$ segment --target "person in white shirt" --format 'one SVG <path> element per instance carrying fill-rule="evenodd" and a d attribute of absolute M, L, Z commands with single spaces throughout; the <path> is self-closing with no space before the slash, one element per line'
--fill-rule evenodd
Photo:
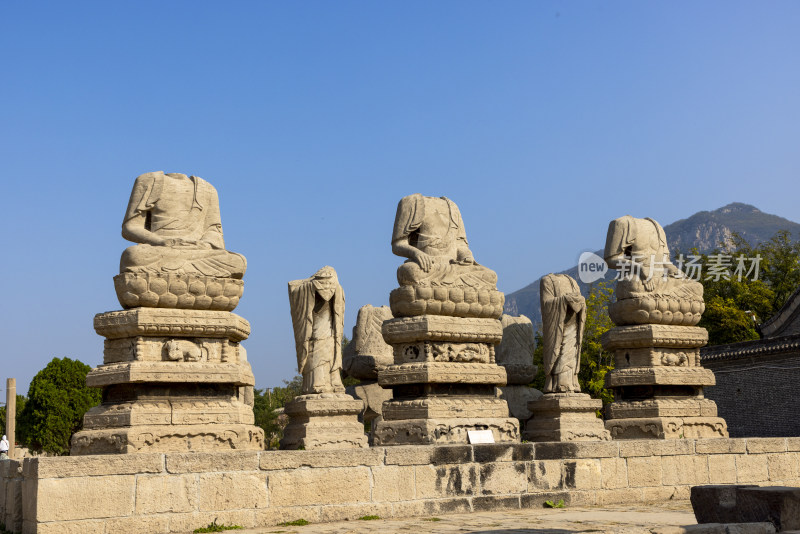
<path fill-rule="evenodd" d="M 0 459 L 8 459 L 8 453 L 10 446 L 9 442 L 6 435 L 3 435 L 0 441 Z"/>

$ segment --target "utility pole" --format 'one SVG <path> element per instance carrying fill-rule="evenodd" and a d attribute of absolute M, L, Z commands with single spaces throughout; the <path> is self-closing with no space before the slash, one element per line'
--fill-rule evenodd
<path fill-rule="evenodd" d="M 8 456 L 13 459 L 15 454 L 15 436 L 16 402 L 16 378 L 7 378 L 7 385 L 6 418 L 6 433 L 9 444 Z"/>

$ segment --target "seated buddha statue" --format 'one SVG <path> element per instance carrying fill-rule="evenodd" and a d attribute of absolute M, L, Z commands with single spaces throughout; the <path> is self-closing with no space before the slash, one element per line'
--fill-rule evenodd
<path fill-rule="evenodd" d="M 497 274 L 476 262 L 469 248 L 460 212 L 455 203 L 446 197 L 435 198 L 414 194 L 400 199 L 395 220 L 392 241 L 393 254 L 409 259 L 396 270 L 400 286 L 463 286 L 479 289 L 496 290 Z"/>
<path fill-rule="evenodd" d="M 652 323 L 695 325 L 698 321 L 704 309 L 702 284 L 689 278 L 670 261 L 670 253 L 663 227 L 653 219 L 625 216 L 612 221 L 609 226 L 604 256 L 610 268 L 620 270 L 621 276 L 616 289 L 616 301 L 610 305 L 609 311 L 615 324 Z"/>
<path fill-rule="evenodd" d="M 128 248 L 121 254 L 120 273 L 164 273 L 189 274 L 221 278 L 242 279 L 246 269 L 246 261 L 243 255 L 225 250 L 222 230 L 217 192 L 213 186 L 201 178 L 177 173 L 166 173 L 158 171 L 140 175 L 135 181 L 122 227 L 122 237 L 137 244 Z"/>

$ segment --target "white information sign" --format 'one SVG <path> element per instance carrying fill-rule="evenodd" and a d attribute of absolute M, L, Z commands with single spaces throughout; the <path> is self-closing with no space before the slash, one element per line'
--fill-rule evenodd
<path fill-rule="evenodd" d="M 468 437 L 470 444 L 495 443 L 493 434 L 491 430 L 468 430 Z"/>

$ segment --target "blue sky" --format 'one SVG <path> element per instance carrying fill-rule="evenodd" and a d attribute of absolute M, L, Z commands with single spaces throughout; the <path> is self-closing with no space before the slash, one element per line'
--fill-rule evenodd
<path fill-rule="evenodd" d="M 406 194 L 446 195 L 459 204 L 476 260 L 498 271 L 500 289 L 511 293 L 547 273 L 574 265 L 581 251 L 602 248 L 608 221 L 625 214 L 653 217 L 664 224 L 738 200 L 798 222 L 800 159 L 800 2 L 474 2 L 34 2 L 6 1 L 0 7 L 0 174 L 6 201 L 0 213 L 4 296 L 0 314 L 3 341 L 2 376 L 17 376 L 20 391 L 53 356 L 70 356 L 95 366 L 102 361 L 102 340 L 92 329 L 93 314 L 119 308 L 112 283 L 125 242 L 119 230 L 134 177 L 148 171 L 184 172 L 206 178 L 218 188 L 227 247 L 248 257 L 244 297 L 236 312 L 252 322 L 252 334 L 246 345 L 259 388 L 279 385 L 296 367 L 286 286 L 288 280 L 308 277 L 324 264 L 336 267 L 347 296 L 346 331 L 352 329 L 359 306 L 387 304 L 401 259 L 392 255 L 389 240 L 397 201 Z"/>

